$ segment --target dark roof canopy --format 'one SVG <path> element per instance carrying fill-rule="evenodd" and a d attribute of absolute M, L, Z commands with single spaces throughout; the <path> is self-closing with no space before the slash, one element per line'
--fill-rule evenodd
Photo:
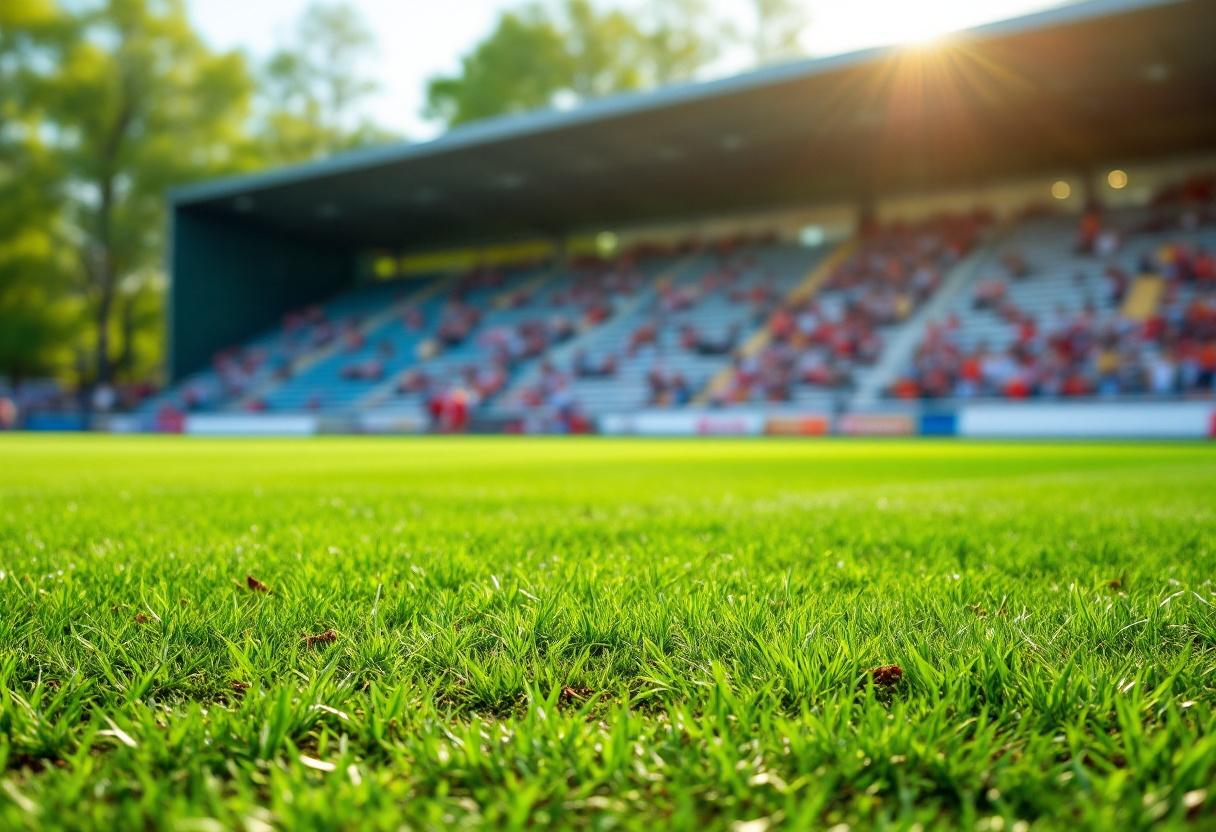
<path fill-rule="evenodd" d="M 786 204 L 836 201 L 1027 175 L 1080 171 L 1092 166 L 1216 148 L 1216 3 L 1211 0 L 1092 0 L 959 33 L 932 47 L 889 47 L 779 66 L 731 78 L 597 100 L 570 112 L 545 111 L 486 121 L 456 129 L 429 143 L 391 145 L 338 156 L 325 161 L 181 189 L 171 194 L 177 209 L 225 215 L 317 241 L 409 250 L 542 235 Z"/>

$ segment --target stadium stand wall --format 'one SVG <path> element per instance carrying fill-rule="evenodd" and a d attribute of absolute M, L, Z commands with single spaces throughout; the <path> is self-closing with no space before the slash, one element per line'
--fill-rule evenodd
<path fill-rule="evenodd" d="M 178 210 L 175 214 L 170 259 L 174 275 L 169 303 L 169 360 L 174 378 L 181 378 L 208 365 L 216 351 L 242 342 L 274 325 L 286 311 L 315 303 L 354 283 L 356 275 L 356 253 L 348 247 L 325 244 L 198 212 Z"/>

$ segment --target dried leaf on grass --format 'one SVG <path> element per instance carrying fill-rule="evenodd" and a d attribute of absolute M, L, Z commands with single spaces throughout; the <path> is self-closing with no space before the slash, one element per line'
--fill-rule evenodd
<path fill-rule="evenodd" d="M 327 644 L 335 642 L 338 637 L 338 633 L 332 628 L 315 635 L 304 635 L 303 640 L 307 646 L 314 646 L 318 644 Z"/>
<path fill-rule="evenodd" d="M 246 580 L 246 585 L 249 590 L 266 593 L 270 592 L 269 587 L 264 584 L 252 575 L 247 575 Z"/>
<path fill-rule="evenodd" d="M 896 685 L 901 681 L 903 673 L 902 668 L 897 665 L 885 665 L 876 667 L 868 671 L 872 678 L 876 686 L 885 687 L 891 687 Z"/>
<path fill-rule="evenodd" d="M 561 701 L 566 702 L 581 702 L 594 695 L 594 691 L 584 686 L 571 686 L 567 685 L 562 688 L 560 696 Z"/>

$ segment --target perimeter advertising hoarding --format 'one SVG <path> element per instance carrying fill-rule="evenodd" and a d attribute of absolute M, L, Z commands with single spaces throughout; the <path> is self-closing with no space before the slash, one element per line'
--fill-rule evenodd
<path fill-rule="evenodd" d="M 903 413 L 854 413 L 841 415 L 837 420 L 835 432 L 842 435 L 865 436 L 908 436 L 917 433 L 917 418 L 911 414 Z"/>
<path fill-rule="evenodd" d="M 191 435 L 224 436 L 302 436 L 313 435 L 318 432 L 318 417 L 308 415 L 238 414 L 200 414 L 185 416 L 184 433 Z"/>
<path fill-rule="evenodd" d="M 357 422 L 360 432 L 372 434 L 414 434 L 426 432 L 429 426 L 429 421 L 423 413 L 366 412 L 359 415 Z"/>
<path fill-rule="evenodd" d="M 701 435 L 740 436 L 762 435 L 765 431 L 767 417 L 760 412 L 727 413 L 642 411 L 631 414 L 615 414 L 602 416 L 598 421 L 599 432 L 610 435 L 691 436 Z"/>
<path fill-rule="evenodd" d="M 78 432 L 86 430 L 88 426 L 86 417 L 82 414 L 77 412 L 61 413 L 50 412 L 33 414 L 26 420 L 25 429 L 29 431 L 40 432 Z"/>
<path fill-rule="evenodd" d="M 1209 402 L 1090 402 L 981 404 L 965 406 L 958 412 L 958 434 L 966 437 L 1076 438 L 1212 438 L 1216 429 L 1216 404 Z"/>
<path fill-rule="evenodd" d="M 823 436 L 831 433 L 831 417 L 825 414 L 802 414 L 794 416 L 787 416 L 771 417 L 766 420 L 765 434 L 775 436 Z"/>

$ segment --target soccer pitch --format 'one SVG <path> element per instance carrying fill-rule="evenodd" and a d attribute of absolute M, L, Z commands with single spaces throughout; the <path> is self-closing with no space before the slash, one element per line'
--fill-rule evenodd
<path fill-rule="evenodd" d="M 1216 809 L 1216 446 L 1196 444 L 1106 445 L 874 441 L 696 441 L 498 438 L 255 440 L 0 436 L 0 828 L 209 830 L 454 828 L 988 830 L 1213 828 Z"/>

